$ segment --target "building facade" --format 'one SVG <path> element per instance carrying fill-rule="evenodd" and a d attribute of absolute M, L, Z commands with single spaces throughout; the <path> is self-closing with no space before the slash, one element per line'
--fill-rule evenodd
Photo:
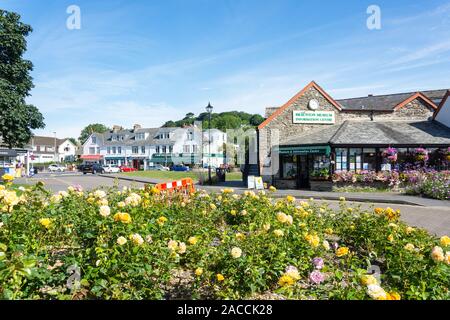
<path fill-rule="evenodd" d="M 380 171 L 393 169 L 382 155 L 388 147 L 396 147 L 400 157 L 406 157 L 416 148 L 423 147 L 432 152 L 450 147 L 450 128 L 432 118 L 443 102 L 448 90 L 438 90 L 377 96 L 370 95 L 366 97 L 335 100 L 314 82 L 313 81 L 281 107 L 266 109 L 266 119 L 258 128 L 258 162 L 260 173 L 265 181 L 282 188 L 309 188 L 310 176 L 321 170 L 328 170 L 332 173 L 338 171 Z"/>
<path fill-rule="evenodd" d="M 74 161 L 75 155 L 77 150 L 77 146 L 68 139 L 59 139 L 55 137 L 38 136 L 34 136 L 31 140 L 29 144 L 31 149 L 30 159 L 30 163 L 35 164 L 42 163 L 57 162 Z"/>
<path fill-rule="evenodd" d="M 226 134 L 216 129 L 211 129 L 211 152 L 209 152 L 209 130 L 202 132 L 195 127 L 183 128 L 143 128 L 139 125 L 135 125 L 132 129 L 124 129 L 119 126 L 114 126 L 112 130 L 102 134 L 96 133 L 92 134 L 83 145 L 83 152 L 80 158 L 86 161 L 93 161 L 108 164 L 131 166 L 139 170 L 146 170 L 156 164 L 161 164 L 167 166 L 173 164 L 198 165 L 207 164 L 217 167 L 224 163 L 225 159 L 223 146 L 226 141 Z"/>

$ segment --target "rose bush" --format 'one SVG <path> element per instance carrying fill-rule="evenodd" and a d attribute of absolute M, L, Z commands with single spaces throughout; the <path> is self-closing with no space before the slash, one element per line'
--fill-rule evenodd
<path fill-rule="evenodd" d="M 389 208 L 376 208 L 366 211 L 350 206 L 341 198 L 339 210 L 332 210 L 326 204 L 313 201 L 298 201 L 292 196 L 276 200 L 262 192 L 239 195 L 228 189 L 216 194 L 197 192 L 191 195 L 176 195 L 169 197 L 150 187 L 143 190 L 113 189 L 84 192 L 78 187 L 53 195 L 39 184 L 23 190 L 13 191 L 3 187 L 0 199 L 2 210 L 0 217 L 0 296 L 5 299 L 132 299 L 209 298 L 216 299 L 235 298 L 354 299 L 449 299 L 450 267 L 450 239 L 437 239 L 423 230 L 412 228 L 399 221 L 399 212 Z M 381 271 L 380 278 L 368 277 L 368 270 L 376 265 Z M 70 271 L 78 269 L 79 281 Z"/>

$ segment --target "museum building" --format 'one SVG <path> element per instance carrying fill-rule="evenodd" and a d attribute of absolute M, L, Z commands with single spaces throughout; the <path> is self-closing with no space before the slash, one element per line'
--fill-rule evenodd
<path fill-rule="evenodd" d="M 316 83 L 313 81 L 280 108 L 267 108 L 265 121 L 258 126 L 258 167 L 264 181 L 281 188 L 298 189 L 309 188 L 311 177 L 324 170 L 330 173 L 341 171 L 382 171 L 395 169 L 385 156 L 387 148 L 394 148 L 398 153 L 398 164 L 404 163 L 417 148 L 425 149 L 429 154 L 448 152 L 450 145 L 450 128 L 432 117 L 449 99 L 450 91 L 446 89 L 394 94 L 335 100 Z"/>

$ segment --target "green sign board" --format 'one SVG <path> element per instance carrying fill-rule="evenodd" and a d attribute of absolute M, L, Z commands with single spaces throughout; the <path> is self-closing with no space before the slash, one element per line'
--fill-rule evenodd
<path fill-rule="evenodd" d="M 331 151 L 331 147 L 329 146 L 313 146 L 309 147 L 293 146 L 280 146 L 278 149 L 279 154 L 285 154 L 300 155 L 317 154 L 321 154 L 330 155 Z"/>
<path fill-rule="evenodd" d="M 293 123 L 300 124 L 335 124 L 335 115 L 334 111 L 319 111 L 293 110 Z"/>

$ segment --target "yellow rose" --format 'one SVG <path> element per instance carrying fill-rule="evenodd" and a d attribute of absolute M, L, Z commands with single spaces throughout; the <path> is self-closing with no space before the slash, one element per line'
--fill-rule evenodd
<path fill-rule="evenodd" d="M 241 233 L 237 233 L 235 236 L 237 240 L 244 240 L 246 238 L 245 234 Z"/>
<path fill-rule="evenodd" d="M 291 203 L 295 201 L 295 197 L 294 197 L 290 195 L 289 194 L 286 198 L 287 201 Z"/>
<path fill-rule="evenodd" d="M 216 209 L 216 205 L 212 203 L 210 203 L 210 207 L 213 211 L 214 210 Z"/>
<path fill-rule="evenodd" d="M 264 223 L 263 228 L 265 231 L 269 231 L 271 227 L 271 224 L 265 224 Z"/>
<path fill-rule="evenodd" d="M 336 255 L 337 257 L 341 257 L 346 256 L 349 252 L 349 248 L 345 247 L 341 247 L 336 250 Z"/>
<path fill-rule="evenodd" d="M 101 205 L 99 211 L 101 216 L 106 217 L 110 215 L 110 207 L 106 205 L 102 206 Z"/>
<path fill-rule="evenodd" d="M 401 300 L 401 298 L 400 294 L 399 294 L 396 292 L 391 292 L 387 294 L 387 300 Z"/>
<path fill-rule="evenodd" d="M 178 247 L 178 242 L 174 240 L 169 240 L 168 243 L 168 245 L 167 245 L 170 250 L 175 251 Z"/>
<path fill-rule="evenodd" d="M 134 244 L 138 245 L 142 245 L 144 242 L 144 240 L 141 235 L 140 235 L 136 233 L 130 236 L 130 239 Z"/>
<path fill-rule="evenodd" d="M 195 245 L 198 241 L 197 237 L 193 236 L 191 236 L 188 240 L 189 244 L 194 245 Z"/>
<path fill-rule="evenodd" d="M 224 279 L 225 279 L 223 275 L 219 273 L 219 274 L 216 275 L 217 280 L 220 282 L 224 281 Z"/>
<path fill-rule="evenodd" d="M 450 245 L 450 237 L 446 236 L 443 236 L 440 238 L 440 242 L 443 247 L 446 247 Z"/>
<path fill-rule="evenodd" d="M 4 174 L 2 177 L 2 179 L 6 182 L 10 182 L 14 180 L 14 176 L 13 176 L 9 174 Z"/>
<path fill-rule="evenodd" d="M 365 275 L 361 276 L 361 284 L 365 285 L 365 286 L 373 284 L 378 284 L 377 280 L 374 276 L 370 275 Z"/>
<path fill-rule="evenodd" d="M 178 253 L 183 254 L 186 252 L 186 244 L 184 242 L 180 242 L 178 245 Z"/>
<path fill-rule="evenodd" d="M 113 217 L 115 221 L 125 223 L 127 224 L 131 222 L 131 217 L 128 213 L 118 212 Z"/>
<path fill-rule="evenodd" d="M 241 211 L 240 214 L 242 216 L 246 216 L 247 214 L 247 209 L 246 211 L 245 209 Z"/>
<path fill-rule="evenodd" d="M 203 273 L 203 268 L 197 268 L 195 271 L 196 276 L 201 276 Z"/>
<path fill-rule="evenodd" d="M 166 223 L 168 219 L 166 217 L 162 216 L 157 219 L 157 222 L 160 226 L 164 225 L 165 221 Z"/>
<path fill-rule="evenodd" d="M 231 215 L 236 216 L 236 209 L 235 211 L 234 209 L 230 211 L 230 213 Z"/>
<path fill-rule="evenodd" d="M 412 251 L 416 248 L 415 247 L 413 244 L 409 243 L 405 245 L 404 248 L 405 250 Z"/>
<path fill-rule="evenodd" d="M 269 191 L 274 192 L 277 190 L 274 186 L 270 186 L 269 189 Z"/>
<path fill-rule="evenodd" d="M 393 242 L 394 241 L 394 237 L 391 233 L 387 238 L 388 241 Z"/>
<path fill-rule="evenodd" d="M 49 229 L 52 223 L 52 220 L 48 218 L 43 218 L 39 220 L 39 223 L 46 228 Z"/>
<path fill-rule="evenodd" d="M 431 255 L 432 259 L 436 262 L 440 262 L 444 261 L 445 258 L 444 253 L 442 248 L 438 246 L 435 246 L 432 250 Z"/>
<path fill-rule="evenodd" d="M 325 233 L 330 235 L 333 234 L 333 229 L 331 228 L 326 228 L 325 231 Z"/>
<path fill-rule="evenodd" d="M 415 231 L 415 228 L 408 226 L 406 229 L 406 233 L 409 234 Z"/>
<path fill-rule="evenodd" d="M 285 275 L 281 276 L 278 282 L 279 285 L 283 287 L 289 286 L 293 286 L 291 285 L 295 284 L 295 280 L 291 277 L 288 275 Z"/>
<path fill-rule="evenodd" d="M 276 235 L 274 236 L 281 237 L 285 234 L 284 233 L 282 230 L 278 229 L 276 230 L 275 230 L 272 232 Z"/>

